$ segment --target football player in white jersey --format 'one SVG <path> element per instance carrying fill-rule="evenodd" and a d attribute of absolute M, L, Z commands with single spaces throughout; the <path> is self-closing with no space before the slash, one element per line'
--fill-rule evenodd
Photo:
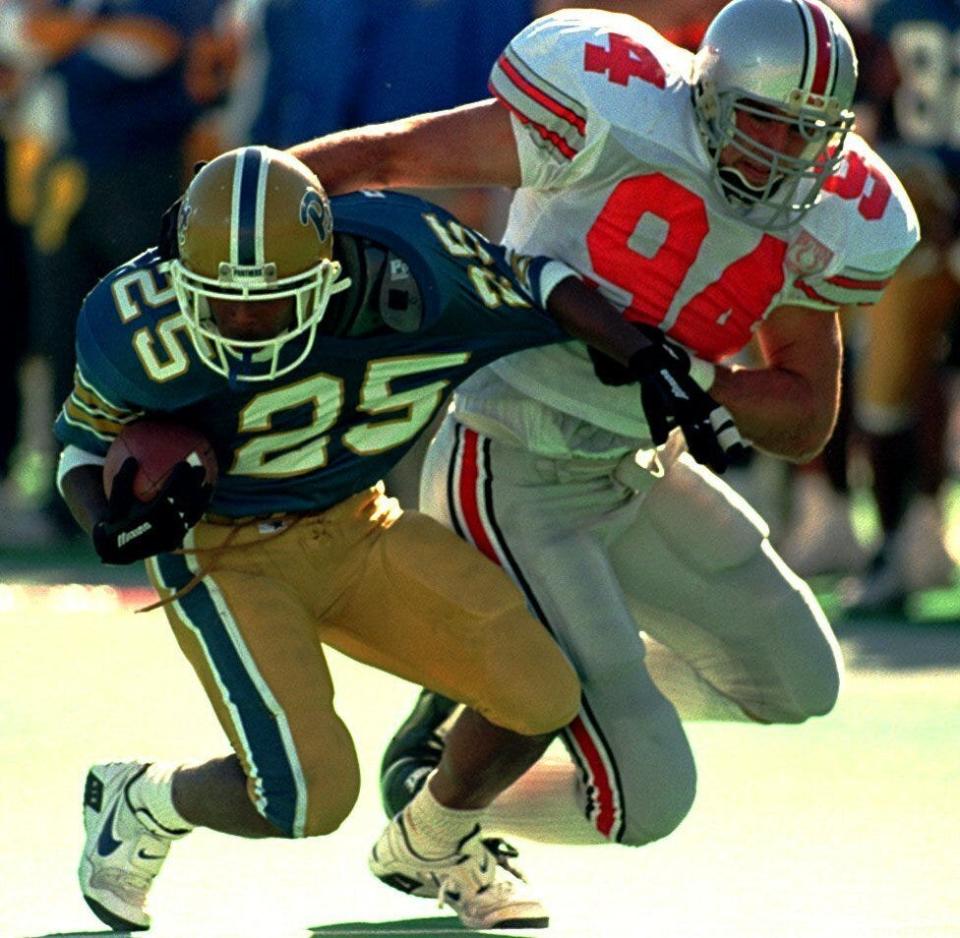
<path fill-rule="evenodd" d="M 357 187 L 486 184 L 516 188 L 505 239 L 514 248 L 562 257 L 636 322 L 656 326 L 691 357 L 691 374 L 732 412 L 742 433 L 763 451 L 797 462 L 812 458 L 828 439 L 836 418 L 841 357 L 838 309 L 871 304 L 918 239 L 916 216 L 897 178 L 852 128 L 857 55 L 841 20 L 818 0 L 735 0 L 715 15 L 697 54 L 687 53 L 632 16 L 592 10 L 567 10 L 536 20 L 513 39 L 492 69 L 490 100 L 307 142 L 293 149 L 335 192 Z M 581 808 L 597 831 L 612 841 L 638 845 L 668 835 L 689 811 L 695 792 L 695 765 L 679 717 L 689 715 L 795 724 L 832 710 L 840 688 L 842 660 L 828 621 L 809 588 L 772 549 L 765 522 L 717 476 L 690 460 L 676 434 L 658 450 L 630 386 L 618 386 L 618 370 L 577 342 L 518 353 L 488 367 L 462 385 L 425 461 L 420 507 L 451 525 L 507 570 L 570 658 L 582 680 L 582 710 L 564 736 L 580 775 Z M 395 810 L 435 756 L 424 742 L 448 709 L 428 695 L 389 751 L 407 774 L 384 794 Z M 739 368 L 728 360 L 755 338 L 764 364 Z"/>

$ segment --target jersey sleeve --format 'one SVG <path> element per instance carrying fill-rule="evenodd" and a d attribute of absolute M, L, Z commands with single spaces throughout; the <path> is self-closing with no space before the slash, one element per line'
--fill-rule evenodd
<path fill-rule="evenodd" d="M 487 360 L 522 349 L 564 340 L 570 338 L 546 307 L 550 294 L 560 282 L 577 274 L 564 263 L 542 256 L 528 256 L 480 239 L 479 233 L 473 232 L 482 254 L 482 263 L 465 263 L 459 258 L 450 258 L 445 265 L 435 264 L 434 273 L 440 281 L 445 300 L 434 307 L 434 313 L 426 318 L 423 332 L 440 331 L 461 335 L 472 349 L 474 356 Z"/>
<path fill-rule="evenodd" d="M 124 425 L 143 415 L 147 408 L 138 403 L 135 385 L 129 381 L 117 364 L 124 357 L 113 354 L 101 342 L 105 329 L 101 314 L 100 297 L 95 290 L 85 302 L 77 322 L 76 352 L 77 356 L 73 390 L 62 406 L 54 425 L 55 436 L 63 446 L 73 445 L 89 453 L 103 456 Z"/>
<path fill-rule="evenodd" d="M 490 75 L 489 89 L 511 113 L 524 187 L 555 188 L 571 184 L 592 171 L 611 127 L 623 122 L 639 133 L 655 119 L 657 93 L 672 82 L 682 81 L 678 68 L 680 52 L 650 27 L 630 16 L 594 10 L 568 9 L 536 20 L 517 34 L 497 60 Z"/>
<path fill-rule="evenodd" d="M 920 237 L 919 222 L 909 198 L 895 174 L 865 142 L 854 140 L 840 173 L 825 192 L 821 202 L 803 222 L 814 242 L 827 247 L 832 259 L 820 272 L 795 278 L 785 302 L 828 310 L 851 306 L 870 306 L 877 302 L 899 266 L 916 245 Z"/>

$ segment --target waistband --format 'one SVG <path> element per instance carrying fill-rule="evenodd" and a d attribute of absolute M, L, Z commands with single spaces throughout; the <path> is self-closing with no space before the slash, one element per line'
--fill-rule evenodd
<path fill-rule="evenodd" d="M 332 520 L 348 515 L 355 516 L 363 514 L 365 509 L 386 493 L 384 486 L 381 482 L 369 488 L 354 494 L 345 499 L 326 508 L 299 512 L 284 511 L 242 516 L 231 516 L 208 512 L 203 515 L 201 520 L 208 524 L 236 527 L 257 524 L 279 527 L 292 522 L 312 518 L 328 518 Z"/>

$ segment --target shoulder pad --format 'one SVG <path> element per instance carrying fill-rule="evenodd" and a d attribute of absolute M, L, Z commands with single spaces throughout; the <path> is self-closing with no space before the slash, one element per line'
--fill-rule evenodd
<path fill-rule="evenodd" d="M 512 40 L 491 71 L 490 89 L 538 139 L 539 146 L 555 150 L 557 155 L 571 160 L 584 146 L 592 123 L 624 127 L 636 132 L 655 123 L 662 91 L 687 85 L 692 60 L 689 53 L 673 45 L 650 26 L 628 15 L 596 10 L 570 9 L 537 19 Z"/>
<path fill-rule="evenodd" d="M 383 269 L 378 281 L 379 287 L 377 301 L 384 323 L 399 332 L 416 332 L 421 327 L 423 318 L 423 302 L 419 287 L 407 263 L 392 251 L 388 251 L 384 263 Z"/>
<path fill-rule="evenodd" d="M 822 272 L 803 278 L 797 285 L 806 292 L 809 300 L 832 306 L 867 305 L 876 302 L 889 279 L 920 239 L 919 225 L 915 211 L 900 181 L 878 154 L 861 138 L 851 134 L 844 160 L 838 173 L 827 185 L 820 200 L 803 220 L 802 227 L 815 241 L 828 249 L 833 258 Z"/>

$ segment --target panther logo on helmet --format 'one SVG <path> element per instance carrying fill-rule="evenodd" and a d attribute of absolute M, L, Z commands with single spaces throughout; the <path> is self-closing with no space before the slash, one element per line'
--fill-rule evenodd
<path fill-rule="evenodd" d="M 186 234 L 192 209 L 188 201 L 185 199 L 180 208 L 177 218 L 177 236 L 178 248 L 182 250 L 186 241 Z"/>
<path fill-rule="evenodd" d="M 304 193 L 300 206 L 299 216 L 302 224 L 307 225 L 311 221 L 316 229 L 321 242 L 327 241 L 332 235 L 331 215 L 327 201 L 315 189 L 311 188 Z"/>

